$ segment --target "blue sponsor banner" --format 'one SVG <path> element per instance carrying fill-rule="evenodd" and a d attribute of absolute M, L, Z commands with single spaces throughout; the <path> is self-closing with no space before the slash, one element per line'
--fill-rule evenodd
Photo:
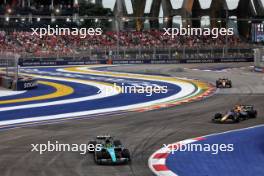
<path fill-rule="evenodd" d="M 202 59 L 179 59 L 175 60 L 171 59 L 135 59 L 113 60 L 112 63 L 117 65 L 126 64 L 173 64 L 204 63 L 215 63 L 236 62 L 253 62 L 255 58 L 251 57 L 248 57 L 244 58 L 222 58 Z M 75 61 L 71 58 L 64 58 L 62 59 L 50 61 L 46 61 L 43 59 L 20 59 L 20 65 L 23 66 L 53 66 L 72 65 L 89 65 L 102 64 L 106 64 L 108 60 L 77 60 Z M 50 59 L 45 59 L 48 60 L 52 60 Z"/>

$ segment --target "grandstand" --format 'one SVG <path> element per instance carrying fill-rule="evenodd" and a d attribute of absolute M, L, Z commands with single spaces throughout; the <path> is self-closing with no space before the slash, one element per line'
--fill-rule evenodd
<path fill-rule="evenodd" d="M 253 58 L 254 53 L 253 49 L 258 48 L 261 44 L 260 36 L 264 36 L 264 32 L 260 33 L 255 29 L 255 25 L 263 23 L 263 5 L 258 1 L 240 1 L 235 9 L 230 9 L 225 1 L 219 1 L 213 0 L 210 6 L 206 10 L 202 9 L 198 1 L 185 0 L 181 3 L 177 1 L 159 1 L 153 0 L 151 5 L 144 1 L 135 1 L 132 5 L 133 12 L 128 12 L 127 2 L 123 0 L 116 0 L 112 9 L 103 7 L 103 1 L 47 1 L 46 2 L 17 0 L 13 1 L 8 1 L 0 2 L 0 50 L 3 52 L 10 52 L 19 53 L 22 58 L 51 58 L 71 57 L 75 59 L 87 57 L 91 60 L 103 60 L 108 59 L 110 54 L 113 55 L 113 59 L 155 59 L 159 58 L 174 59 L 204 58 L 235 57 L 249 57 Z M 234 28 L 235 35 L 231 36 L 221 36 L 215 39 L 210 36 L 178 36 L 174 38 L 163 35 L 163 27 L 179 27 L 179 25 L 197 27 L 229 27 Z M 74 27 L 78 28 L 87 27 L 99 27 L 103 29 L 103 35 L 82 37 L 69 35 L 59 36 L 48 36 L 41 38 L 35 35 L 31 35 L 31 27 L 47 27 L 47 25 L 65 27 Z M 244 29 L 250 28 L 252 22 L 252 29 L 258 36 L 254 35 L 248 31 L 245 33 Z M 248 4 L 248 14 L 243 16 L 243 9 Z M 159 13 L 161 8 L 164 10 L 162 18 Z M 203 20 L 205 16 L 209 17 L 205 23 Z M 149 12 L 146 11 L 147 6 L 151 6 Z"/>

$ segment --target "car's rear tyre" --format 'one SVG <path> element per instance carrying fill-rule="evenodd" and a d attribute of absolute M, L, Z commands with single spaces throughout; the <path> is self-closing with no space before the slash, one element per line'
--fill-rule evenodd
<path fill-rule="evenodd" d="M 105 151 L 100 152 L 102 153 L 102 158 L 105 159 L 111 159 L 111 157 L 109 153 Z"/>
<path fill-rule="evenodd" d="M 122 157 L 129 159 L 127 160 L 130 161 L 131 161 L 131 158 L 130 153 L 128 149 L 124 149 L 122 152 Z"/>
<path fill-rule="evenodd" d="M 216 88 L 219 88 L 219 83 L 220 82 L 216 81 Z"/>
<path fill-rule="evenodd" d="M 252 115 L 252 118 L 257 118 L 257 111 L 255 110 Z"/>
<path fill-rule="evenodd" d="M 234 116 L 230 116 L 229 118 L 233 120 L 233 122 L 238 123 L 240 122 L 240 118 L 237 116 L 238 117 Z"/>
<path fill-rule="evenodd" d="M 98 159 L 103 159 L 103 153 L 100 151 L 96 151 L 95 154 L 95 158 Z"/>
<path fill-rule="evenodd" d="M 94 159 L 97 164 L 101 164 L 101 159 L 103 159 L 103 153 L 100 151 L 96 151 L 94 155 Z"/>

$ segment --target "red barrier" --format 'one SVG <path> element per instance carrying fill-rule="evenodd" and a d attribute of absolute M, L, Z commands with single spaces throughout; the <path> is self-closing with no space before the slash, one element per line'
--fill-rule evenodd
<path fill-rule="evenodd" d="M 113 63 L 113 61 L 110 57 L 107 61 L 108 66 L 109 65 L 112 65 Z"/>

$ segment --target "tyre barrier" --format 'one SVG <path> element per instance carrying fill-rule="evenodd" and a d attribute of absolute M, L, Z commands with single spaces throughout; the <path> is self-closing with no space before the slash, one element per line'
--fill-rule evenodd
<path fill-rule="evenodd" d="M 5 88 L 15 90 L 15 91 L 26 90 L 33 89 L 38 87 L 38 83 L 37 79 L 30 77 L 20 77 L 17 82 L 16 80 L 15 80 L 11 77 L 6 76 L 2 76 L 0 80 L 0 85 Z"/>
<path fill-rule="evenodd" d="M 38 87 L 38 83 L 37 79 L 30 77 L 22 77 L 24 78 L 19 78 L 17 83 L 14 84 L 15 87 L 13 88 L 16 90 L 28 90 L 33 89 Z"/>

